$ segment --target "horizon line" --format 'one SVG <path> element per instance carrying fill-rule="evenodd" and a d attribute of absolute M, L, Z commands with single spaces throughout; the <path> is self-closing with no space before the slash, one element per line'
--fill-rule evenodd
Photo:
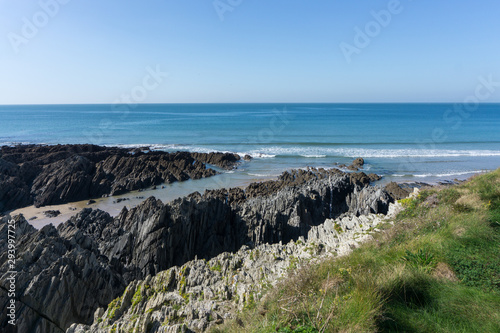
<path fill-rule="evenodd" d="M 141 103 L 133 103 L 135 104 L 127 103 L 22 103 L 0 104 L 0 106 L 28 106 L 45 105 L 49 106 L 70 105 L 178 105 L 201 104 L 463 104 L 464 102 L 451 101 L 429 102 L 416 102 L 411 102 L 163 102 Z M 487 104 L 500 104 L 500 101 L 486 102 L 481 102 L 481 101 L 476 104 L 486 105 Z"/>

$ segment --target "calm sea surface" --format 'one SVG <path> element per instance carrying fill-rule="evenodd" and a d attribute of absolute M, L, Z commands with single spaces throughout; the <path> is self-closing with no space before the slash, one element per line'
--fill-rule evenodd
<path fill-rule="evenodd" d="M 468 110 L 449 104 L 148 104 L 140 105 L 41 105 L 0 106 L 0 144 L 31 143 L 57 144 L 62 143 L 89 143 L 114 146 L 149 146 L 154 149 L 168 151 L 227 151 L 250 155 L 255 158 L 235 171 L 228 172 L 209 182 L 203 183 L 203 187 L 236 186 L 252 180 L 273 177 L 290 168 L 319 167 L 334 167 L 336 163 L 350 163 L 355 157 L 363 157 L 366 162 L 365 169 L 385 176 L 385 180 L 433 182 L 458 178 L 465 178 L 475 173 L 500 167 L 500 104 L 483 104 L 474 109 Z M 186 191 L 197 187 L 194 181 L 187 185 Z"/>

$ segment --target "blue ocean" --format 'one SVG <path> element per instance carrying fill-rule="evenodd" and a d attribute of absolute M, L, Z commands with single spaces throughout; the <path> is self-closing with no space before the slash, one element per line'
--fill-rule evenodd
<path fill-rule="evenodd" d="M 435 182 L 456 179 L 463 179 L 475 174 L 500 167 L 500 104 L 481 104 L 473 107 L 456 104 L 285 104 L 148 104 L 126 105 L 30 105 L 0 106 L 0 146 L 21 143 L 53 144 L 64 143 L 91 143 L 101 145 L 132 147 L 148 146 L 152 149 L 167 151 L 226 151 L 253 156 L 252 161 L 243 163 L 237 170 L 226 172 L 217 179 L 215 186 L 236 186 L 256 180 L 272 178 L 291 168 L 321 167 L 328 168 L 350 163 L 355 157 L 364 157 L 366 171 L 384 175 L 384 180 Z"/>

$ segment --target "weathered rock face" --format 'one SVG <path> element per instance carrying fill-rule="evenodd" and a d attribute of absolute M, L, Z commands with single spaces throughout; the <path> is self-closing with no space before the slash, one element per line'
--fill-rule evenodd
<path fill-rule="evenodd" d="M 146 152 L 127 149 L 89 145 L 63 145 L 51 146 L 24 145 L 13 147 L 0 147 L 0 213 L 9 210 L 33 204 L 39 206 L 77 201 L 104 195 L 115 195 L 160 184 L 207 177 L 217 174 L 215 170 L 207 168 L 205 162 L 223 168 L 233 168 L 240 159 L 239 155 L 227 153 L 197 153 L 179 152 L 175 153 L 155 152 Z"/>
<path fill-rule="evenodd" d="M 0 212 L 8 210 L 17 207 L 27 206 L 33 201 L 30 193 L 30 188 L 20 175 L 21 173 L 21 167 L 14 163 L 9 162 L 0 158 Z"/>
<path fill-rule="evenodd" d="M 387 213 L 390 197 L 382 190 L 367 186 L 363 180 L 368 176 L 356 177 L 333 170 L 310 170 L 306 172 L 294 171 L 284 174 L 278 182 L 261 185 L 250 185 L 245 191 L 238 189 L 206 191 L 203 195 L 196 193 L 184 198 L 165 204 L 153 198 L 149 198 L 137 207 L 129 211 L 125 209 L 115 218 L 111 218 L 108 214 L 97 210 L 85 209 L 55 230 L 51 225 L 38 231 L 24 227 L 25 233 L 20 236 L 18 245 L 20 281 L 19 298 L 26 305 L 19 314 L 22 325 L 30 331 L 37 329 L 41 332 L 55 332 L 57 327 L 65 329 L 73 322 L 87 324 L 92 321 L 92 315 L 97 308 L 105 306 L 122 292 L 127 284 L 168 269 L 175 265 L 179 266 L 196 257 L 210 259 L 223 252 L 235 252 L 243 246 L 255 247 L 264 244 L 287 243 L 300 237 L 307 237 L 312 229 L 322 224 L 328 218 L 333 218 L 346 214 Z M 0 273 L 6 273 L 6 267 L 2 265 Z M 23 218 L 18 224 L 25 225 Z M 7 301 L 1 297 L 0 302 Z"/>
<path fill-rule="evenodd" d="M 164 204 L 151 197 L 140 206 L 129 211 L 124 210 L 116 219 L 122 233 L 118 238 L 109 241 L 109 245 L 102 246 L 102 253 L 108 257 L 118 259 L 126 269 L 126 281 L 141 278 L 198 257 L 208 259 L 224 251 L 236 251 L 243 245 L 253 246 L 264 243 L 288 242 L 306 234 L 311 227 L 322 223 L 328 218 L 338 216 L 346 212 L 356 215 L 371 213 L 386 213 L 390 199 L 383 190 L 370 187 L 363 187 L 351 182 L 349 175 L 339 175 L 337 171 L 324 171 L 315 171 L 316 177 L 304 182 L 300 185 L 284 186 L 277 185 L 273 192 L 268 190 L 269 195 L 256 197 L 253 191 L 256 185 L 250 185 L 244 193 L 241 189 L 207 191 L 204 195 L 196 194 Z M 301 172 L 295 171 L 287 174 L 293 178 Z M 246 197 L 246 193 L 250 193 L 250 197 Z"/>
<path fill-rule="evenodd" d="M 390 195 L 393 200 L 399 200 L 407 197 L 411 192 L 411 190 L 404 188 L 403 188 L 396 183 L 395 182 L 391 182 L 385 186 L 385 191 Z"/>
<path fill-rule="evenodd" d="M 125 285 L 121 277 L 105 257 L 100 254 L 95 242 L 79 230 L 67 235 L 62 235 L 51 225 L 45 227 L 38 231 L 31 227 L 22 216 L 17 216 L 16 221 L 16 248 L 17 252 L 16 261 L 16 298 L 17 302 L 16 313 L 17 321 L 16 325 L 19 332 L 63 332 L 73 321 L 82 321 L 90 323 L 97 304 L 105 306 L 114 298 L 116 294 L 122 291 Z M 9 269 L 5 250 L 0 253 L 0 272 L 2 288 L 0 295 L 0 306 L 5 309 L 9 300 L 4 284 L 7 273 Z M 1 244 L 3 248 L 7 237 L 7 222 L 3 220 L 0 229 Z M 7 328 L 7 320 L 2 316 L 0 323 L 0 328 Z M 102 211 L 99 218 L 110 219 Z M 100 220 L 97 215 L 95 220 Z"/>
<path fill-rule="evenodd" d="M 202 332 L 220 324 L 226 319 L 236 317 L 238 310 L 259 300 L 269 285 L 274 285 L 279 278 L 294 272 L 300 265 L 310 263 L 332 255 L 340 256 L 348 253 L 360 243 L 371 238 L 371 234 L 378 231 L 377 226 L 392 217 L 401 209 L 401 205 L 391 205 L 393 212 L 389 216 L 370 214 L 357 217 L 347 213 L 336 219 L 328 219 L 322 224 L 311 228 L 306 237 L 300 237 L 296 242 L 268 244 L 261 244 L 252 249 L 244 245 L 235 253 L 225 252 L 209 260 L 192 260 L 180 267 L 176 266 L 144 279 L 131 282 L 122 295 L 114 300 L 107 309 L 97 309 L 93 325 L 73 324 L 66 333 L 127 332 L 131 331 L 144 332 Z"/>
<path fill-rule="evenodd" d="M 193 153 L 191 154 L 193 158 L 204 163 L 209 164 L 216 165 L 222 168 L 228 169 L 232 169 L 236 164 L 241 159 L 239 155 L 230 153 L 212 152 L 207 154 L 205 153 Z"/>

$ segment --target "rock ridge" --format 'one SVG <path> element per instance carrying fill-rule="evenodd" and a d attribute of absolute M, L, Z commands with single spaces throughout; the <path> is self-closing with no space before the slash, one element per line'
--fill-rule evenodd
<path fill-rule="evenodd" d="M 240 160 L 239 155 L 228 153 L 197 153 L 183 152 L 169 153 L 157 151 L 100 146 L 85 144 L 83 145 L 56 145 L 52 146 L 32 145 L 6 146 L 0 147 L 0 213 L 6 211 L 34 204 L 36 207 L 84 200 L 109 195 L 116 195 L 161 184 L 213 176 L 219 172 L 206 167 L 208 163 L 225 169 L 234 168 Z"/>
<path fill-rule="evenodd" d="M 335 219 L 327 219 L 324 224 L 312 227 L 306 238 L 301 236 L 296 242 L 269 244 L 261 244 L 252 249 L 244 245 L 235 253 L 225 252 L 209 260 L 196 259 L 161 272 L 153 276 L 149 275 L 144 280 L 136 280 L 129 284 L 123 294 L 116 298 L 106 309 L 100 308 L 95 312 L 93 325 L 73 324 L 66 333 L 144 332 L 203 332 L 224 322 L 224 320 L 236 318 L 237 312 L 261 299 L 269 287 L 276 284 L 280 278 L 293 273 L 299 267 L 332 256 L 341 256 L 349 253 L 362 242 L 372 239 L 371 234 L 378 232 L 377 226 L 382 223 L 386 223 L 402 209 L 401 204 L 391 204 L 390 211 L 387 215 L 379 214 L 371 214 L 356 216 L 345 214 Z"/>
<path fill-rule="evenodd" d="M 18 299 L 43 312 L 57 326 L 26 307 L 19 307 L 20 326 L 28 331 L 59 332 L 58 327 L 66 329 L 73 323 L 91 325 L 96 309 L 105 307 L 131 284 L 175 267 L 179 267 L 197 258 L 209 261 L 223 253 L 234 253 L 243 248 L 250 249 L 277 244 L 295 243 L 300 239 L 317 238 L 318 232 L 312 232 L 329 220 L 348 215 L 354 217 L 370 214 L 387 213 L 391 199 L 383 189 L 370 186 L 368 175 L 343 173 L 336 170 L 291 170 L 274 183 L 252 184 L 246 189 L 223 189 L 198 193 L 165 204 L 151 196 L 134 209 L 125 209 L 115 219 L 104 212 L 87 208 L 56 228 L 50 225 L 38 230 L 29 226 L 23 217 L 16 217 L 18 256 L 19 286 Z M 8 271 L 4 251 L 0 255 L 0 276 Z M 4 218 L 0 230 L 1 240 L 6 239 L 6 218 Z M 6 295 L 0 293 L 0 304 L 7 304 Z M 0 327 L 6 323 L 3 318 Z"/>

